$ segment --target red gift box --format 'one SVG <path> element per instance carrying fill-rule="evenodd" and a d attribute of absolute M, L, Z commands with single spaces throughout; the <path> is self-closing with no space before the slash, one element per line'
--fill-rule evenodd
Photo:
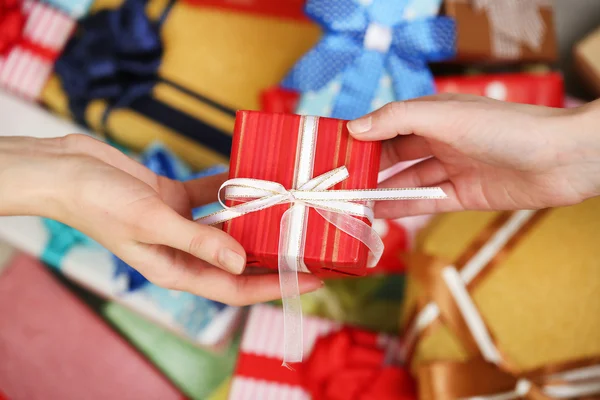
<path fill-rule="evenodd" d="M 476 95 L 489 97 L 504 101 L 561 108 L 564 106 L 564 87 L 563 76 L 559 73 L 537 74 L 521 74 L 508 74 L 438 77 L 435 80 L 437 91 L 441 93 L 455 93 Z M 270 112 L 295 112 L 300 97 L 299 93 L 276 87 L 264 91 L 261 96 L 261 106 L 263 111 Z"/>
<path fill-rule="evenodd" d="M 234 11 L 251 13 L 265 16 L 281 18 L 289 18 L 308 22 L 309 20 L 304 11 L 304 6 L 305 0 L 183 0 L 188 3 L 204 7 L 216 7 Z"/>
<path fill-rule="evenodd" d="M 404 227 L 393 221 L 381 220 L 374 220 L 373 227 L 382 239 L 385 246 L 384 251 L 377 265 L 370 271 L 370 274 L 398 274 L 405 272 L 405 264 L 401 258 L 400 255 L 408 250 L 408 240 L 407 233 Z"/>
<path fill-rule="evenodd" d="M 536 74 L 516 74 L 478 75 L 472 76 L 444 77 L 436 77 L 436 86 L 439 93 L 457 93 L 470 94 L 489 97 L 499 100 L 511 102 L 561 108 L 564 107 L 564 87 L 563 78 L 560 73 Z"/>
<path fill-rule="evenodd" d="M 56 280 L 46 268 L 37 260 L 25 255 L 17 255 L 0 273 L 0 371 L 0 389 L 8 398 L 34 400 L 59 399 L 168 399 L 179 400 L 185 398 L 157 369 L 141 356 Z"/>
<path fill-rule="evenodd" d="M 310 356 L 304 363 L 295 365 L 293 370 L 282 367 L 283 352 L 280 348 L 284 338 L 278 327 L 284 322 L 281 309 L 259 304 L 251 309 L 240 347 L 240 352 L 229 396 L 233 400 L 258 399 L 347 400 L 409 400 L 416 399 L 414 383 L 407 371 L 395 364 L 398 345 L 397 339 L 384 335 L 346 326 L 327 320 L 311 317 L 305 319 L 304 352 Z"/>
<path fill-rule="evenodd" d="M 0 0 L 0 86 L 29 99 L 37 99 L 44 87 L 52 71 L 55 62 L 75 27 L 75 21 L 65 14 L 54 9 L 50 6 L 31 0 Z"/>
<path fill-rule="evenodd" d="M 252 178 L 280 183 L 287 189 L 298 188 L 308 180 L 343 166 L 347 168 L 349 177 L 331 189 L 335 190 L 376 188 L 380 161 L 381 144 L 377 142 L 362 142 L 354 140 L 349 134 L 344 121 L 328 118 L 304 117 L 288 114 L 278 114 L 248 111 L 242 111 L 237 114 L 230 168 L 230 178 Z M 329 276 L 337 274 L 366 275 L 368 248 L 355 238 L 339 230 L 319 215 L 313 208 L 306 210 L 303 220 L 305 224 L 304 264 L 312 272 L 320 276 Z M 280 231 L 280 222 L 285 211 L 289 209 L 290 205 L 278 205 L 260 211 L 244 215 L 225 223 L 223 229 L 240 242 L 247 252 L 248 264 L 277 269 Z M 361 218 L 363 222 L 368 223 L 367 218 Z M 234 201 L 228 205 L 237 205 Z"/>

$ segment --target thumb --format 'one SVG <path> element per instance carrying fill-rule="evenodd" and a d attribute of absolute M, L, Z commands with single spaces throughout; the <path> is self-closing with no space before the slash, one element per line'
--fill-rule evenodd
<path fill-rule="evenodd" d="M 482 97 L 462 95 L 444 95 L 430 96 L 412 100 L 390 103 L 371 113 L 348 123 L 348 128 L 350 132 L 356 139 L 366 141 L 386 140 L 399 135 L 403 136 L 412 134 L 445 142 L 451 139 L 451 135 L 456 133 L 461 121 L 468 121 L 468 117 L 472 114 L 473 106 L 478 106 L 491 100 Z"/>

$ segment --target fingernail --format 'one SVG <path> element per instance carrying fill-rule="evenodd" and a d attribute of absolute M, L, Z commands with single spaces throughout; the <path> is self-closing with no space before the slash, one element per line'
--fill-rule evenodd
<path fill-rule="evenodd" d="M 219 251 L 218 262 L 228 271 L 234 274 L 240 274 L 244 270 L 245 266 L 245 258 L 236 252 L 232 250 L 226 248 Z"/>
<path fill-rule="evenodd" d="M 367 132 L 371 129 L 372 125 L 372 117 L 369 116 L 348 122 L 348 130 L 353 134 L 362 134 Z"/>

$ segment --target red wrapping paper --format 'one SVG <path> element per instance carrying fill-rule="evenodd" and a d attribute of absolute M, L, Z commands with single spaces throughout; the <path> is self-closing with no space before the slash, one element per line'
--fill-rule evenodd
<path fill-rule="evenodd" d="M 297 20 L 309 21 L 304 12 L 304 6 L 305 0 L 183 0 L 184 2 L 204 7 L 216 7 L 234 11 L 251 13 L 259 15 L 281 18 L 289 18 Z"/>
<path fill-rule="evenodd" d="M 564 107 L 564 88 L 563 79 L 561 73 L 537 74 L 506 74 L 451 77 L 436 77 L 436 86 L 439 93 L 457 93 L 470 94 L 489 97 L 504 101 L 560 108 Z"/>
<path fill-rule="evenodd" d="M 561 73 L 537 74 L 521 74 L 506 74 L 463 76 L 439 77 L 435 79 L 436 87 L 439 93 L 455 93 L 476 95 L 490 97 L 505 101 L 528 104 L 562 108 L 564 104 L 564 84 Z M 295 112 L 300 95 L 295 92 L 275 87 L 262 92 L 261 101 L 262 110 L 266 112 Z"/>
<path fill-rule="evenodd" d="M 294 186 L 301 126 L 304 119 L 298 115 L 243 111 L 237 113 L 230 167 L 230 178 L 251 178 L 278 182 L 288 189 Z M 314 158 L 313 178 L 342 166 L 348 168 L 349 178 L 331 188 L 335 190 L 376 188 L 379 169 L 381 146 L 378 142 L 359 142 L 351 138 L 347 130 L 345 121 L 328 118 L 319 118 Z M 339 274 L 356 275 L 365 275 L 368 251 L 364 245 L 354 238 L 338 230 L 312 209 L 308 209 L 304 263 L 310 271 L 320 276 L 330 276 Z M 241 243 L 248 255 L 248 265 L 278 269 L 278 251 L 281 216 L 291 205 L 280 205 L 239 217 L 224 224 L 224 230 Z"/>
<path fill-rule="evenodd" d="M 40 262 L 26 255 L 17 255 L 0 274 L 0 390 L 6 397 L 14 400 L 83 399 L 149 399 L 180 400 L 185 397 L 151 365 L 58 282 L 53 277 Z"/>
<path fill-rule="evenodd" d="M 408 250 L 408 239 L 406 229 L 395 222 L 383 220 L 375 220 L 373 226 L 382 239 L 385 247 L 380 260 L 376 267 L 369 271 L 369 274 L 399 274 L 405 272 L 405 264 L 400 256 Z"/>
<path fill-rule="evenodd" d="M 279 327 L 283 321 L 282 309 L 259 304 L 252 307 L 241 344 L 238 361 L 232 382 L 229 399 L 234 400 L 275 399 L 320 400 L 403 400 L 416 399 L 414 383 L 405 369 L 394 365 L 399 342 L 391 337 L 347 326 L 323 319 L 311 317 L 305 318 L 304 339 L 304 352 L 309 356 L 304 363 L 295 365 L 293 370 L 282 367 L 282 347 L 283 335 Z"/>

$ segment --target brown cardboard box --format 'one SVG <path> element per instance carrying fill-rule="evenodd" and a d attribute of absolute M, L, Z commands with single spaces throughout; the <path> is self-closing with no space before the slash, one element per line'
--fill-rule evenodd
<path fill-rule="evenodd" d="M 600 28 L 577 44 L 574 50 L 574 56 L 575 66 L 582 79 L 588 84 L 589 90 L 599 96 L 600 96 Z"/>
<path fill-rule="evenodd" d="M 466 63 L 473 62 L 498 63 L 525 62 L 554 62 L 557 58 L 557 43 L 554 26 L 553 10 L 551 5 L 539 6 L 539 15 L 545 27 L 541 32 L 543 34 L 542 43 L 539 49 L 533 49 L 522 41 L 508 39 L 509 45 L 516 46 L 515 51 L 503 54 L 494 51 L 494 36 L 498 34 L 490 17 L 490 13 L 484 9 L 478 10 L 474 4 L 474 0 L 444 0 L 444 6 L 445 14 L 456 19 L 457 31 L 457 61 Z M 518 24 L 518 17 L 506 18 L 510 22 Z M 539 0 L 521 0 L 520 3 L 535 3 Z M 489 7 L 495 7 L 504 0 L 494 0 L 496 4 Z M 533 14 L 529 21 L 533 22 L 537 14 Z M 510 11 L 505 15 L 511 15 Z"/>
<path fill-rule="evenodd" d="M 502 356 L 516 375 L 546 366 L 595 357 L 600 359 L 600 272 L 598 244 L 600 240 L 600 197 L 575 206 L 553 209 L 531 218 L 532 224 L 501 249 L 479 276 L 466 286 L 469 294 Z M 405 341 L 417 314 L 416 310 L 431 302 L 437 304 L 442 311 L 440 316 L 424 330 L 410 351 L 413 370 L 418 374 L 422 398 L 439 398 L 439 393 L 446 393 L 452 384 L 432 372 L 443 364 L 453 363 L 455 370 L 482 359 L 478 348 L 461 336 L 460 325 L 448 317 L 448 302 L 442 301 L 446 285 L 430 286 L 422 273 L 435 263 L 442 267 L 454 265 L 459 271 L 475 257 L 476 252 L 470 250 L 483 248 L 500 229 L 492 225 L 506 214 L 474 212 L 465 212 L 438 216 L 423 233 L 416 250 L 428 256 L 411 262 L 408 280 L 404 327 Z M 513 389 L 508 379 L 508 387 L 502 387 L 505 376 L 494 366 L 500 377 L 487 379 L 499 384 L 499 392 Z M 442 268 L 434 267 L 429 276 L 440 277 Z M 458 397 L 488 394 L 471 392 Z M 517 214 L 508 213 L 506 221 Z"/>

